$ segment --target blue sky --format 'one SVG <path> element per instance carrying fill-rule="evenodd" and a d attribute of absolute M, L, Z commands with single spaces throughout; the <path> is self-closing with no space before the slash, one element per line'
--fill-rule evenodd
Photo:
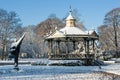
<path fill-rule="evenodd" d="M 79 14 L 82 16 L 80 16 L 81 22 L 82 20 L 84 24 L 87 29 L 90 29 L 94 27 L 96 30 L 98 26 L 102 25 L 104 17 L 106 13 L 114 8 L 120 7 L 120 0 L 0 0 L 0 8 L 4 9 L 8 11 L 15 11 L 19 16 L 23 24 L 23 26 L 32 25 L 36 25 L 42 21 L 43 21 L 48 18 L 49 15 L 53 13 L 57 15 L 56 16 L 62 19 L 67 14 L 69 10 L 69 7 L 71 4 L 72 8 L 73 9 L 78 9 Z"/>

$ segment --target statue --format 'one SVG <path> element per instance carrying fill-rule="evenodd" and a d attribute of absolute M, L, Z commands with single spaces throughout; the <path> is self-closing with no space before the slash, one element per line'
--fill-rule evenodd
<path fill-rule="evenodd" d="M 10 51 L 11 54 L 14 55 L 14 69 L 19 70 L 18 65 L 18 60 L 20 49 L 21 44 L 25 36 L 25 33 L 24 33 L 21 38 L 16 41 L 15 41 L 11 44 Z"/>

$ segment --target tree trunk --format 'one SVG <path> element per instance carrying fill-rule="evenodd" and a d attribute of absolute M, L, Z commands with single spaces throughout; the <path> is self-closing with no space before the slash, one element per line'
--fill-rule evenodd
<path fill-rule="evenodd" d="M 117 37 L 117 28 L 116 30 L 117 25 L 114 21 L 113 25 L 115 34 L 115 48 L 116 52 L 115 57 L 118 58 L 119 57 L 118 50 L 118 46 L 117 42 L 118 44 Z"/>
<path fill-rule="evenodd" d="M 118 50 L 117 38 L 117 32 L 115 30 L 115 40 L 116 52 L 116 56 L 114 57 L 118 58 L 119 57 Z"/>

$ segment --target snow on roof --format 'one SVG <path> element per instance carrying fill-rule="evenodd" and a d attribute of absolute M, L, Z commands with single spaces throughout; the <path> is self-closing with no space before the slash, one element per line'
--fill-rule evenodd
<path fill-rule="evenodd" d="M 70 13 L 68 17 L 67 16 L 66 20 L 74 19 L 71 13 Z"/>
<path fill-rule="evenodd" d="M 96 38 L 97 40 L 98 36 L 97 33 L 93 30 L 88 31 L 84 31 L 77 27 L 65 27 L 59 30 L 57 30 L 53 33 L 48 36 L 47 39 L 58 38 L 65 38 L 67 36 L 72 36 L 72 37 L 76 35 L 77 36 L 85 36 L 86 37 L 91 36 L 91 38 Z"/>
<path fill-rule="evenodd" d="M 89 30 L 91 31 L 84 31 L 93 37 L 96 38 L 98 38 L 98 35 L 94 29 Z"/>
<path fill-rule="evenodd" d="M 76 27 L 65 27 L 60 30 L 60 31 L 66 34 L 67 35 L 84 35 L 89 34 L 84 31 Z"/>
<path fill-rule="evenodd" d="M 84 31 L 88 34 L 90 35 L 95 31 L 90 30 L 91 31 Z"/>
<path fill-rule="evenodd" d="M 64 33 L 63 33 L 60 31 L 56 30 L 55 33 L 51 34 L 48 38 L 48 39 L 51 38 L 60 38 L 65 37 Z"/>

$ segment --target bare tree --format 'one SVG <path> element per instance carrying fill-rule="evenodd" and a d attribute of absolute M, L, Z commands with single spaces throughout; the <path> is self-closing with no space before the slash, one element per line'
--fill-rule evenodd
<path fill-rule="evenodd" d="M 26 56 L 21 56 L 24 57 L 33 58 L 37 58 L 42 57 L 42 53 L 44 45 L 43 42 L 44 42 L 43 39 L 44 41 L 43 37 L 42 37 L 39 35 L 35 33 L 35 30 L 36 26 L 34 25 L 30 25 L 26 26 L 22 28 L 23 32 L 27 33 L 26 34 L 25 39 L 24 37 L 23 44 L 20 46 L 22 46 L 21 49 L 21 53 L 24 53 L 22 54 L 26 53 L 28 55 Z"/>
<path fill-rule="evenodd" d="M 108 51 L 115 50 L 114 41 L 113 29 L 112 28 L 107 26 L 108 25 L 103 25 L 98 28 L 99 37 L 99 41 L 101 49 L 101 50 L 106 51 Z"/>
<path fill-rule="evenodd" d="M 20 20 L 15 12 L 7 12 L 6 10 L 0 9 L 0 44 L 2 48 L 2 54 L 1 58 L 3 61 L 5 54 L 6 48 L 8 41 L 9 39 L 10 41 L 11 36 L 15 29 L 15 28 L 20 26 L 22 24 L 18 23 L 21 21 Z"/>
<path fill-rule="evenodd" d="M 64 25 L 60 19 L 53 15 L 51 15 L 48 17 L 49 18 L 37 25 L 37 26 L 35 30 L 36 33 L 42 36 L 50 33 L 50 32 L 54 32 L 56 28 L 60 29 L 60 28 L 64 27 Z"/>
<path fill-rule="evenodd" d="M 120 8 L 116 8 L 110 11 L 105 15 L 104 24 L 108 26 L 109 28 L 110 26 L 112 31 L 114 32 L 112 33 L 114 37 L 114 42 L 113 43 L 115 47 L 116 54 L 115 57 L 118 58 L 119 57 L 118 46 L 119 48 L 118 43 L 119 30 L 120 26 Z"/>
<path fill-rule="evenodd" d="M 58 18 L 57 18 L 55 14 L 51 14 L 46 20 L 37 25 L 35 29 L 35 33 L 36 33 L 38 37 L 36 38 L 39 38 L 40 43 L 39 41 L 40 45 L 38 46 L 40 46 L 39 50 L 42 52 L 40 52 L 41 56 L 43 56 L 47 57 L 47 47 L 48 46 L 44 45 L 48 43 L 44 41 L 45 36 L 52 33 L 53 32 L 57 29 L 63 28 L 65 25 L 63 22 L 64 21 L 62 21 Z"/>

